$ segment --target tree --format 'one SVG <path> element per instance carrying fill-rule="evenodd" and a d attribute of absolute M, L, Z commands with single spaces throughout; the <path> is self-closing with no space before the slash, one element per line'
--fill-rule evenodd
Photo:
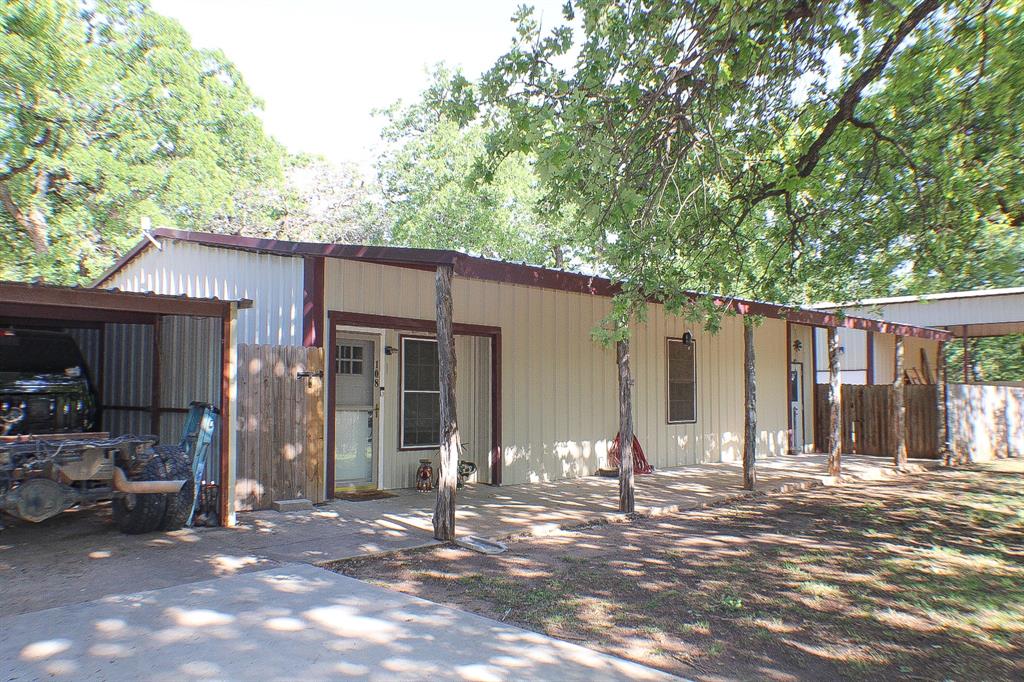
<path fill-rule="evenodd" d="M 486 155 L 487 126 L 479 123 L 462 127 L 446 114 L 443 104 L 448 95 L 447 82 L 451 79 L 461 82 L 460 77 L 440 67 L 431 75 L 431 83 L 419 101 L 410 105 L 396 104 L 382 113 L 388 121 L 383 133 L 385 145 L 377 164 L 389 241 L 406 246 L 426 248 L 454 248 L 494 258 L 561 267 L 567 258 L 567 232 L 572 210 L 562 207 L 547 211 L 541 204 L 543 192 L 529 155 L 511 152 L 490 168 L 486 178 L 477 177 L 474 169 Z"/>
<path fill-rule="evenodd" d="M 244 186 L 238 189 L 222 213 L 215 215 L 207 229 L 214 232 L 280 239 L 333 243 L 381 243 L 384 238 L 385 227 L 377 189 L 365 179 L 353 164 L 334 164 L 319 156 L 301 154 L 284 157 L 284 182 Z"/>
<path fill-rule="evenodd" d="M 101 0 L 82 4 L 69 0 L 13 1 L 0 8 L 0 270 L 4 278 L 40 277 L 61 283 L 89 280 L 136 239 L 142 215 L 157 222 L 194 228 L 204 226 L 240 185 L 277 181 L 280 173 L 278 145 L 264 133 L 258 113 L 260 104 L 222 53 L 192 48 L 189 37 L 178 23 L 152 12 L 145 1 Z"/>
<path fill-rule="evenodd" d="M 581 0 L 566 6 L 567 23 L 579 12 L 579 40 L 568 23 L 545 34 L 528 9 L 517 15 L 519 43 L 485 75 L 474 99 L 456 91 L 450 100 L 464 120 L 482 114 L 495 126 L 488 142 L 492 160 L 513 153 L 535 154 L 550 204 L 571 202 L 587 212 L 579 248 L 593 249 L 634 298 L 654 290 L 678 308 L 690 304 L 679 292 L 687 288 L 781 300 L 819 299 L 848 300 L 884 289 L 900 278 L 916 287 L 984 242 L 991 247 L 1021 219 L 1024 197 L 1019 168 L 1024 113 L 1013 105 L 1024 63 L 1024 19 L 1010 0 L 979 3 L 932 0 L 880 3 L 851 0 L 833 3 L 672 0 L 648 1 Z M 1013 236 L 1016 248 L 989 249 L 1006 277 L 1020 276 L 1020 236 Z M 505 114 L 491 117 L 490 110 L 500 104 Z"/>

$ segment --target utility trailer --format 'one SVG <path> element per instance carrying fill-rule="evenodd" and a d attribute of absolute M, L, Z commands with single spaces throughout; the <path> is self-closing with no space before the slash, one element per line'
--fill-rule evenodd
<path fill-rule="evenodd" d="M 103 433 L 68 433 L 64 434 L 0 436 L 0 511 L 30 522 L 39 522 L 57 515 L 75 505 L 111 499 L 115 524 L 123 533 L 134 534 L 182 528 L 191 515 L 195 498 L 194 478 L 189 454 L 182 445 L 158 445 L 158 437 L 150 435 L 129 435 L 113 437 Z"/>

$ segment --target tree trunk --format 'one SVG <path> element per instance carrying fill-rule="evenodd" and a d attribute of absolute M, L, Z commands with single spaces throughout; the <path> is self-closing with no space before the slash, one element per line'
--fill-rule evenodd
<path fill-rule="evenodd" d="M 839 338 L 836 328 L 830 327 L 828 333 L 829 367 L 830 374 L 829 391 L 829 446 L 828 467 L 829 475 L 837 477 L 841 474 L 842 428 L 842 386 Z"/>
<path fill-rule="evenodd" d="M 440 410 L 440 452 L 437 494 L 433 518 L 434 536 L 437 540 L 450 541 L 455 540 L 455 501 L 461 444 L 456 411 L 456 359 L 453 327 L 452 282 L 453 270 L 451 265 L 440 265 L 436 272 L 436 313 L 439 366 Z"/>
<path fill-rule="evenodd" d="M 743 487 L 748 490 L 754 490 L 756 482 L 756 474 L 755 463 L 757 431 L 756 384 L 754 340 L 754 329 L 749 317 L 744 317 L 744 392 L 745 408 L 743 458 Z"/>
<path fill-rule="evenodd" d="M 907 455 L 905 425 L 905 397 L 904 364 L 905 346 L 903 337 L 898 334 L 895 338 L 895 351 L 893 393 L 893 423 L 894 463 L 898 469 L 904 468 L 907 462 Z"/>
<path fill-rule="evenodd" d="M 633 431 L 631 391 L 632 381 L 629 362 L 630 348 L 628 339 L 616 343 L 619 390 L 619 428 L 620 446 L 619 479 L 619 510 L 624 513 L 632 513 L 635 509 L 635 498 L 633 460 Z"/>
<path fill-rule="evenodd" d="M 17 205 L 6 182 L 0 181 L 0 203 L 13 220 L 26 234 L 31 242 L 35 253 L 41 255 L 46 254 L 49 249 L 47 220 L 45 214 L 36 206 L 32 206 L 26 213 Z M 45 195 L 49 185 L 49 173 L 40 173 L 35 184 L 37 194 Z"/>

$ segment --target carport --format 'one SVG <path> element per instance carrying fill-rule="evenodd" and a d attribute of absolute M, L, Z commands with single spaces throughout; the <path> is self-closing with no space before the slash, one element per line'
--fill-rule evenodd
<path fill-rule="evenodd" d="M 0 328 L 63 330 L 75 339 L 85 359 L 87 370 L 100 398 L 99 430 L 115 435 L 129 434 L 157 434 L 162 443 L 178 443 L 190 402 L 195 400 L 212 403 L 221 409 L 221 420 L 211 448 L 205 480 L 216 485 L 218 514 L 221 525 L 234 526 L 235 429 L 229 427 L 236 412 L 236 322 L 238 309 L 251 307 L 252 301 L 210 299 L 22 283 L 0 282 Z"/>

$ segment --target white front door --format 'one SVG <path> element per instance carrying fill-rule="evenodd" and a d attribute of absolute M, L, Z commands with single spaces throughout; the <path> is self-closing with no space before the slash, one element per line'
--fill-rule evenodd
<path fill-rule="evenodd" d="M 378 430 L 379 368 L 377 357 L 378 338 L 374 336 L 339 332 L 336 337 L 333 368 L 335 385 L 334 428 L 335 488 L 365 487 L 374 485 L 376 435 Z"/>
<path fill-rule="evenodd" d="M 803 363 L 793 362 L 791 366 L 789 379 L 790 383 L 790 422 L 792 430 L 792 449 L 796 452 L 802 452 L 804 447 L 803 400 L 802 386 L 803 382 Z"/>

